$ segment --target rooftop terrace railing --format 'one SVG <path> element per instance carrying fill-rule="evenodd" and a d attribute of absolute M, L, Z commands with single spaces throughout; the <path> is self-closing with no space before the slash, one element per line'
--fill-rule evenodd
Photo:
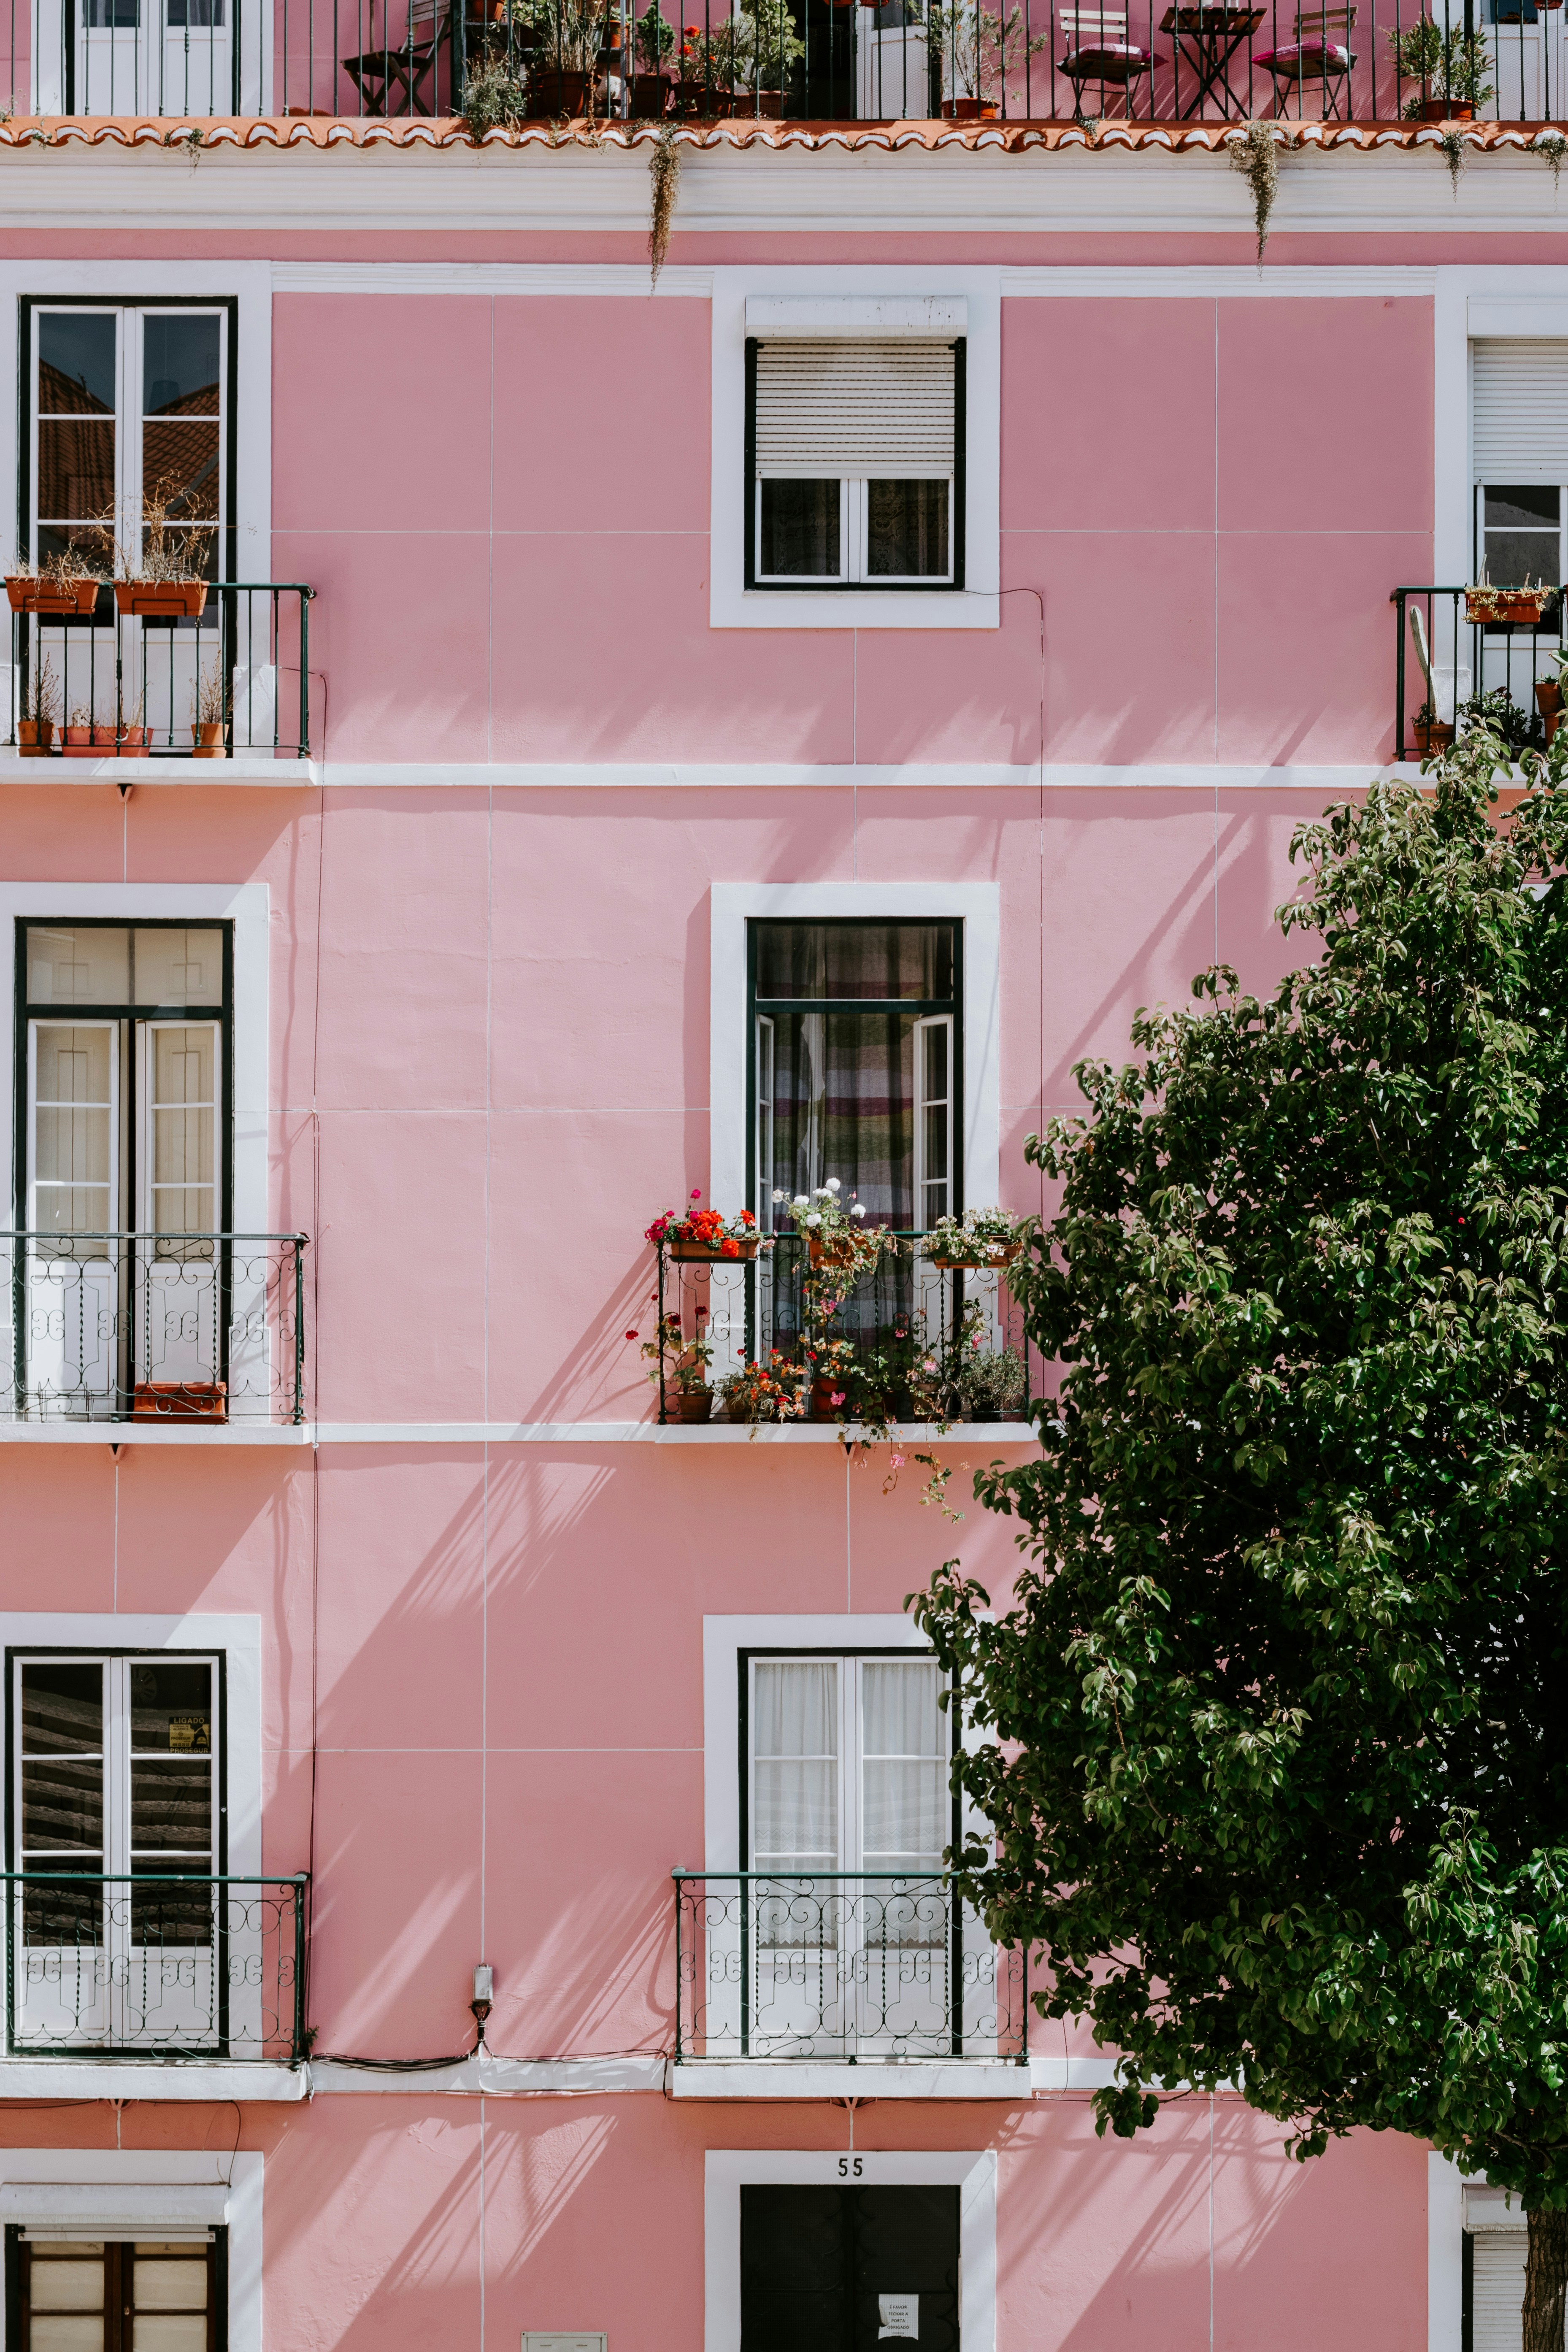
<path fill-rule="evenodd" d="M 302 1276 L 302 1235 L 16 1233 L 0 1235 L 0 1425 L 24 1422 L 245 1423 L 297 1423 L 303 1418 L 304 1334 Z"/>
<path fill-rule="evenodd" d="M 816 2060 L 867 2063 L 912 2058 L 1027 2062 L 1028 1965 L 1022 1951 L 998 1949 L 940 1871 L 900 1873 L 675 1873 L 678 2000 L 676 2063 L 723 2059 Z"/>
<path fill-rule="evenodd" d="M 1531 591 L 1453 586 L 1402 586 L 1391 592 L 1397 620 L 1394 700 L 1395 759 L 1423 759 L 1445 749 L 1467 726 L 1483 720 L 1492 726 L 1514 753 L 1546 748 L 1563 708 L 1559 661 L 1564 651 L 1568 593 L 1563 587 Z"/>
<path fill-rule="evenodd" d="M 1081 0 L 756 0 L 738 9 L 706 0 L 10 0 L 10 110 L 19 115 L 449 117 L 468 111 L 479 76 L 482 120 L 617 117 L 710 121 L 728 118 L 1210 121 L 1261 118 L 1356 122 L 1476 118 L 1541 123 L 1565 116 L 1562 0 L 1131 0 L 1117 9 Z"/>
<path fill-rule="evenodd" d="M 151 756 L 220 760 L 239 756 L 307 758 L 310 751 L 309 627 L 314 591 L 300 583 L 209 583 L 200 611 L 174 615 L 122 611 L 112 584 L 83 581 L 79 593 L 86 611 L 68 610 L 70 593 L 46 578 L 16 581 L 11 592 L 22 607 L 11 611 L 13 691 L 4 747 L 37 758 L 127 761 Z"/>
<path fill-rule="evenodd" d="M 186 2058 L 297 2065 L 305 2054 L 303 2000 L 308 1877 L 237 1877 L 153 1867 L 117 1876 L 56 1866 L 5 1874 L 6 2053 L 10 2057 Z"/>

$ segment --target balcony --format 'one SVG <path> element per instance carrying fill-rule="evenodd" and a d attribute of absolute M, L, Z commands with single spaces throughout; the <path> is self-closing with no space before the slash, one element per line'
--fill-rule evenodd
<path fill-rule="evenodd" d="M 1397 616 L 1394 718 L 1396 760 L 1420 760 L 1447 747 L 1468 722 L 1485 717 L 1517 755 L 1527 749 L 1542 750 L 1555 729 L 1562 704 L 1558 659 L 1563 649 L 1565 595 L 1560 587 L 1531 600 L 1518 591 L 1519 604 L 1510 604 L 1508 590 L 1491 590 L 1491 613 L 1517 612 L 1521 618 L 1489 617 L 1476 590 L 1465 587 L 1405 586 L 1391 592 Z"/>
<path fill-rule="evenodd" d="M 128 762 L 151 758 L 200 761 L 304 759 L 310 755 L 309 618 L 314 591 L 299 583 L 219 583 L 208 586 L 199 612 L 177 614 L 124 610 L 111 585 L 82 582 L 75 598 L 52 579 L 12 581 L 12 706 L 4 747 L 18 756 L 59 761 Z M 181 595 L 165 590 L 164 603 L 179 604 Z"/>
<path fill-rule="evenodd" d="M 1021 1951 L 999 1951 L 941 1874 L 825 1873 L 804 1874 L 675 1872 L 678 2000 L 675 2064 L 700 2070 L 706 2095 L 719 2090 L 720 2062 L 754 2062 L 778 2095 L 790 2070 L 833 2068 L 852 2066 L 876 2074 L 859 2086 L 866 2096 L 896 2095 L 942 2063 L 944 2086 L 957 2065 L 987 2073 L 985 2090 L 1016 2097 L 1018 2072 L 1027 2068 L 1028 1961 Z"/>
<path fill-rule="evenodd" d="M 7 1873 L 6 1886 L 6 2058 L 192 2060 L 296 2068 L 305 2054 L 303 1997 L 307 1876 L 271 1879 L 142 1872 L 126 1877 L 64 1871 Z"/>
<path fill-rule="evenodd" d="M 505 126 L 522 119 L 916 121 L 1216 124 L 1257 117 L 1328 125 L 1469 120 L 1542 124 L 1564 116 L 1563 11 L 1555 0 L 1445 0 L 1425 16 L 1417 0 L 1361 0 L 1351 14 L 1324 1 L 1134 0 L 1113 16 L 1095 0 L 1065 12 L 1058 0 L 988 11 L 963 0 L 754 0 L 751 10 L 613 0 L 12 0 L 8 104 L 15 116 L 450 118 L 467 113 L 474 77 L 484 74 L 488 121 Z"/>
<path fill-rule="evenodd" d="M 888 1246 L 870 1273 L 826 1286 L 798 1234 L 763 1237 L 752 1256 L 686 1255 L 668 1243 L 658 1244 L 657 1368 L 660 1424 L 816 1421 L 864 1427 L 903 1423 L 1022 1422 L 1040 1370 L 1003 1269 L 940 1265 L 931 1260 L 928 1237 L 905 1231 L 887 1235 Z"/>
<path fill-rule="evenodd" d="M 0 1395 L 0 1425 L 58 1423 L 132 1424 L 139 1430 L 201 1424 L 297 1423 L 303 1420 L 302 1235 L 9 1233 L 0 1236 L 0 1260 L 10 1321 Z"/>

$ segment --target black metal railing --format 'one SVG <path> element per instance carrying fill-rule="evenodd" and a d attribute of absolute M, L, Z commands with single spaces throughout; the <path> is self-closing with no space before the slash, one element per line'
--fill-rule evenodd
<path fill-rule="evenodd" d="M 1223 121 L 1258 118 L 1356 122 L 1482 118 L 1542 123 L 1563 117 L 1562 11 L 1557 0 L 1416 0 L 1295 1 L 1134 0 L 1114 10 L 1095 0 L 1021 0 L 1016 7 L 969 0 L 753 0 L 748 9 L 664 0 L 11 0 L 9 107 L 15 115 L 453 117 L 478 104 L 483 122 L 598 115 L 711 121 L 725 118 Z"/>
<path fill-rule="evenodd" d="M 125 613 L 107 583 L 86 615 L 33 609 L 11 611 L 13 698 L 5 744 L 26 756 L 68 760 L 138 759 L 149 756 L 218 760 L 242 756 L 305 758 L 310 751 L 309 623 L 314 590 L 299 583 L 223 583 L 209 586 L 200 613 L 174 618 Z M 28 581 L 15 592 L 32 603 L 46 599 L 53 583 Z"/>
<path fill-rule="evenodd" d="M 8 1305 L 10 1324 L 0 1396 L 0 1422 L 300 1423 L 304 1415 L 303 1236 L 294 1235 L 16 1233 L 0 1235 L 0 1296 Z"/>
<path fill-rule="evenodd" d="M 308 1877 L 258 1878 L 149 1870 L 117 1875 L 58 1869 L 5 1873 L 6 2048 L 9 2056 L 185 2057 L 297 2065 L 306 2053 L 303 2004 Z"/>
<path fill-rule="evenodd" d="M 1565 593 L 1556 587 L 1544 596 L 1503 588 L 1481 592 L 1467 587 L 1405 586 L 1391 592 L 1397 622 L 1394 722 L 1396 760 L 1422 759 L 1439 751 L 1478 719 L 1491 724 L 1514 751 L 1544 748 L 1555 727 L 1562 704 L 1559 658 L 1564 648 Z M 1522 615 L 1516 620 L 1487 616 L 1511 609 Z M 1524 601 L 1510 608 L 1510 593 Z"/>
<path fill-rule="evenodd" d="M 813 1260 L 808 1244 L 795 1233 L 762 1239 L 752 1256 L 694 1254 L 664 1242 L 658 1250 L 657 1381 L 659 1422 L 812 1420 L 855 1423 L 1022 1420 L 1038 1386 L 1038 1366 L 1004 1269 L 934 1265 L 925 1236 L 891 1232 L 873 1269 L 849 1276 Z"/>
<path fill-rule="evenodd" d="M 996 1948 L 941 1873 L 675 1873 L 678 2001 L 676 2061 L 723 2058 L 814 2059 L 864 2063 L 913 2057 L 1027 2062 L 1027 1956 Z"/>

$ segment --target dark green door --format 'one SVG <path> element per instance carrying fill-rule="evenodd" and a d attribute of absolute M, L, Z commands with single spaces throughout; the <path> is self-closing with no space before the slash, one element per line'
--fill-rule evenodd
<path fill-rule="evenodd" d="M 742 2186 L 741 2193 L 742 2352 L 957 2352 L 959 2342 L 959 2189 L 947 2186 Z"/>

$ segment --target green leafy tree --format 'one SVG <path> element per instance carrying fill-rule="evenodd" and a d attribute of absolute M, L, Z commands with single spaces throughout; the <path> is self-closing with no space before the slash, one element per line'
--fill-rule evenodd
<path fill-rule="evenodd" d="M 1038 1406 L 1039 1456 L 980 1481 L 982 1501 L 1018 1518 L 1026 1559 L 1005 1614 L 951 1561 L 914 1606 L 984 1737 L 954 1770 L 989 1827 L 954 1860 L 998 1939 L 1047 1952 L 1043 2015 L 1085 2017 L 1120 2061 L 1098 2122 L 1131 2137 L 1181 2087 L 1233 2087 L 1309 2157 L 1356 2126 L 1412 2133 L 1520 2193 L 1529 2217 L 1525 2352 L 1562 2352 L 1568 2245 L 1568 729 L 1516 806 L 1501 807 L 1507 751 L 1484 728 L 1468 735 L 1427 785 L 1384 783 L 1295 837 L 1307 883 L 1279 919 L 1321 952 L 1261 1001 L 1219 969 L 1194 983 L 1197 1009 L 1139 1014 L 1129 1066 L 1081 1066 L 1085 1115 L 1055 1120 L 1027 1152 L 1060 1192 L 1019 1288 L 1031 1338 L 1058 1370 L 1056 1395 Z"/>

